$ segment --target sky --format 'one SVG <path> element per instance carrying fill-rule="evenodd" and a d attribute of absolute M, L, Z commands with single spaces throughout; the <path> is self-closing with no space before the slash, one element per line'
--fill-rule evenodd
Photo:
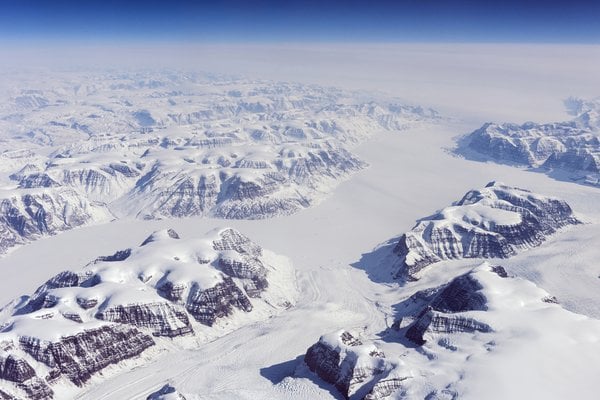
<path fill-rule="evenodd" d="M 519 0 L 433 0 L 359 1 L 355 0 L 335 1 L 289 1 L 251 0 L 243 1 L 119 0 L 91 0 L 85 1 L 49 0 L 0 0 L 0 42 L 27 41 L 168 42 L 173 41 L 192 42 L 431 42 L 572 43 L 600 44 L 600 0 L 545 1 Z"/>

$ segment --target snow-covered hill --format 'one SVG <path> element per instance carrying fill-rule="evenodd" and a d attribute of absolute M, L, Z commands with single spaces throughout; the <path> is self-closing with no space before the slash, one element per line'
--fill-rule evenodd
<path fill-rule="evenodd" d="M 509 123 L 487 123 L 461 140 L 461 146 L 458 151 L 468 155 L 469 150 L 495 161 L 532 167 L 541 169 L 551 174 L 566 172 L 570 179 L 600 187 L 600 99 L 586 100 L 571 98 L 565 102 L 569 112 L 575 116 L 571 121 L 543 124 L 530 122 L 520 125 Z"/>
<path fill-rule="evenodd" d="M 539 246 L 546 238 L 557 230 L 565 226 L 579 223 L 568 204 L 561 200 L 536 194 L 526 190 L 512 187 L 496 182 L 490 182 L 484 189 L 470 191 L 453 206 L 445 208 L 433 215 L 419 220 L 416 226 L 401 236 L 394 250 L 400 258 L 400 265 L 394 274 L 405 279 L 415 279 L 422 269 L 441 260 L 468 258 L 507 258 L 514 255 L 521 249 Z"/>
<path fill-rule="evenodd" d="M 288 261 L 265 250 L 234 229 L 217 230 L 200 239 L 180 239 L 176 232 L 170 229 L 153 233 L 137 248 L 118 251 L 112 255 L 99 257 L 79 271 L 64 271 L 53 277 L 37 289 L 33 295 L 19 298 L 0 311 L 0 388 L 5 393 L 11 393 L 18 398 L 39 399 L 64 398 L 111 365 L 134 365 L 145 362 L 139 355 L 161 351 L 174 345 L 187 346 L 213 339 L 247 323 L 259 320 L 292 306 L 296 296 L 294 274 Z"/>
<path fill-rule="evenodd" d="M 20 198 L 27 190 L 44 188 L 73 193 L 79 203 L 92 202 L 117 217 L 151 219 L 198 216 L 238 219 L 259 219 L 290 214 L 317 203 L 341 181 L 367 165 L 350 152 L 351 146 L 364 140 L 379 130 L 399 130 L 440 119 L 435 111 L 386 101 L 378 103 L 360 94 L 310 85 L 217 78 L 195 74 L 139 73 L 127 74 L 99 73 L 78 76 L 57 74 L 49 77 L 47 82 L 34 81 L 35 89 L 16 85 L 0 98 L 0 128 L 3 132 L 0 171 L 3 198 Z M 0 252 L 15 244 L 71 228 L 74 224 L 66 223 L 51 230 L 39 229 L 33 235 L 27 230 L 12 229 L 13 239 L 3 241 Z M 45 208 L 46 215 L 56 220 L 64 218 L 58 210 L 67 207 L 67 199 L 53 195 L 54 209 Z M 85 223 L 106 222 L 104 213 L 90 213 Z M 36 224 L 36 217 L 24 213 L 24 224 Z M 7 230 L 9 223 L 0 221 L 0 230 Z"/>
<path fill-rule="evenodd" d="M 509 276 L 501 266 L 493 266 L 486 263 L 452 279 L 442 285 L 421 290 L 396 306 L 396 321 L 391 328 L 381 334 L 379 345 L 344 331 L 322 336 L 316 344 L 310 347 L 296 373 L 297 377 L 307 377 L 330 384 L 346 398 L 371 400 L 396 399 L 471 399 L 484 398 L 490 389 L 476 384 L 477 376 L 486 375 L 488 380 L 495 374 L 495 386 L 503 395 L 495 394 L 493 398 L 518 398 L 545 397 L 546 389 L 538 386 L 539 382 L 550 382 L 561 390 L 576 389 L 578 382 L 594 379 L 600 357 L 597 352 L 578 363 L 573 353 L 585 352 L 588 346 L 594 345 L 600 334 L 600 321 L 566 311 L 557 302 L 555 298 L 529 281 Z M 385 355 L 379 346 L 386 346 Z"/>

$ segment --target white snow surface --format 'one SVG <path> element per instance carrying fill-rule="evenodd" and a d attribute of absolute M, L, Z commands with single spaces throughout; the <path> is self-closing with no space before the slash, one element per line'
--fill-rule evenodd
<path fill-rule="evenodd" d="M 410 229 L 415 220 L 458 199 L 467 191 L 494 180 L 566 200 L 585 224 L 563 229 L 541 246 L 500 262 L 509 272 L 536 284 L 540 290 L 523 281 L 514 300 L 545 291 L 558 299 L 560 306 L 543 304 L 534 310 L 511 301 L 497 302 L 497 316 L 504 315 L 498 334 L 506 340 L 489 351 L 481 348 L 481 342 L 465 340 L 476 348 L 470 361 L 464 364 L 464 353 L 448 354 L 433 363 L 442 374 L 425 376 L 437 388 L 452 381 L 460 397 L 493 399 L 522 398 L 561 399 L 567 397 L 595 398 L 597 391 L 594 378 L 599 372 L 600 336 L 594 318 L 600 318 L 599 280 L 600 190 L 554 179 L 524 169 L 457 158 L 446 150 L 454 146 L 453 138 L 478 128 L 487 119 L 523 121 L 534 118 L 547 122 L 564 119 L 561 100 L 570 95 L 597 96 L 600 87 L 594 61 L 598 59 L 598 47 L 558 49 L 479 45 L 473 49 L 414 46 L 390 64 L 382 62 L 400 50 L 381 46 L 363 53 L 355 49 L 317 50 L 310 59 L 305 53 L 279 49 L 276 53 L 286 60 L 285 69 L 265 61 L 264 50 L 236 54 L 232 59 L 251 56 L 253 76 L 269 74 L 289 80 L 297 72 L 303 81 L 329 81 L 355 88 L 360 86 L 390 91 L 450 110 L 461 110 L 467 121 L 453 120 L 434 126 L 413 126 L 398 134 L 382 130 L 353 148 L 351 152 L 370 165 L 340 185 L 316 207 L 265 221 L 227 221 L 261 245 L 290 258 L 296 270 L 300 295 L 295 307 L 272 318 L 247 325 L 217 339 L 185 351 L 174 347 L 142 362 L 113 367 L 104 379 L 92 380 L 78 399 L 144 399 L 168 382 L 188 399 L 339 399 L 332 388 L 309 379 L 285 378 L 293 373 L 306 349 L 325 333 L 346 329 L 360 333 L 362 339 L 373 339 L 388 357 L 402 358 L 407 349 L 401 344 L 382 341 L 379 335 L 393 323 L 394 306 L 420 289 L 436 286 L 472 269 L 478 260 L 444 261 L 444 268 L 428 269 L 420 281 L 401 286 L 387 278 L 387 257 L 397 235 Z M 22 293 L 31 293 L 49 275 L 85 264 L 99 254 L 111 254 L 115 249 L 137 246 L 150 231 L 172 227 L 183 237 L 191 237 L 223 225 L 223 220 L 195 217 L 172 220 L 126 220 L 74 230 L 28 244 L 0 260 L 2 275 L 0 302 L 6 303 Z M 360 62 L 345 74 L 339 74 L 340 53 Z M 32 157 L 29 163 L 42 166 L 50 152 L 39 146 L 40 156 Z M 1 167 L 12 170 L 13 158 L 3 154 Z M 418 368 L 432 365 L 430 361 L 418 357 Z M 72 398 L 72 392 L 57 393 L 57 398 Z M 92 84 L 76 90 L 93 93 Z"/>

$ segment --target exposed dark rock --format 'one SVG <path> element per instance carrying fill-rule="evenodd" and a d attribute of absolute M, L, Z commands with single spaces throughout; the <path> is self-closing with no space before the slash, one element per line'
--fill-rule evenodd
<path fill-rule="evenodd" d="M 304 360 L 309 369 L 325 381 L 334 385 L 339 392 L 347 399 L 366 395 L 374 383 L 389 367 L 386 362 L 384 354 L 373 345 L 363 345 L 363 343 L 348 332 L 343 331 L 335 334 L 324 336 L 307 350 Z"/>
<path fill-rule="evenodd" d="M 559 304 L 558 299 L 554 296 L 547 296 L 542 299 L 543 302 L 554 304 Z"/>
<path fill-rule="evenodd" d="M 52 295 L 48 295 L 50 290 L 59 288 L 83 286 L 95 286 L 98 282 L 98 278 L 88 270 L 79 274 L 71 271 L 63 271 L 50 279 L 36 290 L 27 303 L 27 307 L 18 311 L 22 313 L 34 311 L 44 307 L 51 307 L 55 304 L 56 300 Z"/>
<path fill-rule="evenodd" d="M 142 333 L 134 327 L 114 325 L 108 325 L 95 329 L 87 330 L 72 336 L 62 337 L 59 341 L 53 342 L 45 341 L 31 337 L 20 337 L 20 347 L 36 360 L 45 364 L 54 370 L 65 376 L 77 386 L 81 386 L 90 379 L 92 375 L 108 366 L 137 356 L 149 347 L 155 344 L 152 338 Z"/>
<path fill-rule="evenodd" d="M 104 262 L 111 262 L 122 261 L 128 258 L 131 254 L 131 249 L 126 249 L 124 250 L 120 250 L 116 252 L 112 255 L 106 256 L 101 256 L 95 259 L 93 263 Z"/>
<path fill-rule="evenodd" d="M 221 239 L 213 241 L 213 248 L 218 251 L 229 250 L 233 250 L 241 254 L 246 254 L 254 257 L 258 257 L 262 256 L 262 248 L 258 245 L 254 243 L 246 236 L 233 229 L 225 229 L 220 234 Z"/>
<path fill-rule="evenodd" d="M 14 382 L 18 399 L 23 391 L 29 398 L 49 398 L 52 394 L 50 386 L 63 376 L 80 387 L 104 367 L 136 357 L 155 343 L 151 335 L 171 337 L 194 334 L 190 316 L 208 327 L 238 310 L 249 312 L 254 309 L 249 297 L 258 298 L 268 286 L 267 276 L 270 270 L 263 262 L 261 248 L 235 230 L 226 229 L 212 233 L 207 239 L 177 242 L 182 246 L 171 246 L 180 237 L 172 230 L 156 231 L 135 251 L 128 249 L 89 263 L 80 272 L 64 271 L 52 277 L 37 289 L 31 297 L 12 303 L 12 314 L 4 313 L 6 320 L 0 321 L 2 331 L 18 337 L 18 348 L 10 341 L 0 343 L 0 381 Z M 61 335 L 57 340 L 45 340 L 39 330 L 47 327 Z M 19 358 L 20 350 L 30 355 L 37 363 Z M 44 377 L 37 377 L 35 371 L 44 371 Z"/>
<path fill-rule="evenodd" d="M 529 122 L 521 125 L 509 123 L 487 123 L 464 138 L 459 151 L 468 154 L 473 151 L 483 156 L 503 163 L 523 165 L 531 167 L 543 167 L 547 170 L 558 169 L 578 174 L 573 177 L 589 184 L 600 185 L 600 139 L 598 135 L 600 128 L 599 118 L 600 104 L 597 99 L 593 101 L 585 101 L 577 99 L 577 104 L 584 105 L 571 112 L 576 116 L 572 121 L 541 124 Z M 581 179 L 586 175 L 591 179 Z M 572 102 L 571 98 L 566 102 Z"/>
<path fill-rule="evenodd" d="M 9 357 L 4 358 L 0 356 L 0 378 L 17 383 L 21 383 L 32 378 L 36 376 L 35 370 L 24 360 L 16 357 L 12 355 L 7 356 Z"/>
<path fill-rule="evenodd" d="M 444 287 L 431 303 L 432 310 L 448 313 L 452 313 L 477 310 L 487 310 L 486 301 L 486 297 L 479 291 L 483 288 L 479 282 L 473 278 L 470 274 L 466 274 L 453 279 L 448 285 Z"/>
<path fill-rule="evenodd" d="M 508 273 L 506 271 L 503 267 L 498 265 L 499 266 L 493 266 L 491 267 L 491 271 L 495 273 L 499 276 L 503 278 L 507 278 L 508 277 Z"/>
<path fill-rule="evenodd" d="M 420 220 L 412 230 L 402 236 L 393 251 L 401 258 L 401 265 L 396 275 L 410 280 L 416 278 L 416 274 L 429 265 L 443 260 L 465 258 L 507 258 L 514 255 L 521 249 L 538 246 L 544 242 L 547 236 L 567 225 L 579 223 L 568 204 L 561 200 L 540 196 L 525 190 L 506 186 L 492 181 L 485 189 L 469 191 L 455 206 L 449 207 L 428 218 Z"/>
<path fill-rule="evenodd" d="M 35 377 L 27 381 L 18 384 L 17 387 L 24 391 L 29 399 L 34 400 L 44 400 L 53 398 L 54 392 L 42 378 Z"/>
<path fill-rule="evenodd" d="M 252 311 L 252 304 L 248 298 L 235 283 L 231 277 L 223 277 L 223 281 L 211 288 L 204 290 L 199 289 L 197 286 L 192 287 L 186 306 L 187 311 L 198 321 L 211 327 L 217 319 L 231 314 L 234 307 L 241 310 L 248 312 Z"/>
<path fill-rule="evenodd" d="M 405 398 L 407 392 L 404 390 L 404 385 L 407 377 L 387 377 L 380 380 L 376 383 L 371 391 L 364 398 L 364 400 L 382 400 L 391 398 L 392 394 L 395 398 Z"/>
<path fill-rule="evenodd" d="M 32 366 L 27 363 L 24 359 L 11 355 L 6 356 L 8 357 L 0 356 L 0 378 L 7 381 L 14 382 L 18 388 L 25 392 L 28 398 L 35 400 L 53 398 L 53 392 L 47 384 L 42 379 L 38 378 L 35 371 Z M 0 393 L 0 398 L 14 399 L 18 398 L 6 393 Z"/>
<path fill-rule="evenodd" d="M 85 309 L 89 309 L 94 307 L 98 304 L 98 300 L 93 298 L 87 299 L 89 298 L 85 298 L 77 297 L 76 301 L 81 308 Z"/>
<path fill-rule="evenodd" d="M 0 391 L 0 400 L 17 400 L 17 398 L 1 390 Z"/>
<path fill-rule="evenodd" d="M 18 244 L 26 243 L 46 235 L 51 235 L 89 223 L 107 218 L 108 213 L 105 207 L 91 202 L 81 197 L 79 193 L 69 187 L 55 186 L 47 182 L 40 182 L 41 178 L 24 184 L 30 185 L 39 184 L 49 184 L 49 188 L 38 191 L 28 191 L 21 194 L 15 194 L 0 200 L 0 253 L 4 253 L 10 248 Z"/>
<path fill-rule="evenodd" d="M 219 268 L 228 275 L 233 277 L 245 279 L 260 279 L 266 277 L 266 270 L 261 261 L 257 258 L 245 257 L 237 257 L 233 258 L 225 256 L 219 258 Z"/>
<path fill-rule="evenodd" d="M 154 336 L 166 336 L 171 337 L 180 336 L 193 333 L 188 317 L 184 310 L 175 305 L 166 302 L 162 303 L 150 303 L 113 306 L 98 312 L 95 317 L 99 319 L 114 322 L 133 325 L 137 327 L 151 330 Z"/>
<path fill-rule="evenodd" d="M 491 332 L 492 328 L 486 323 L 478 321 L 471 316 L 461 314 L 472 311 L 487 311 L 487 300 L 482 291 L 483 287 L 475 277 L 473 271 L 455 278 L 448 283 L 439 287 L 418 292 L 403 303 L 408 307 L 414 304 L 423 304 L 412 322 L 406 329 L 405 336 L 410 340 L 418 345 L 422 345 L 427 341 L 424 337 L 426 333 L 442 333 L 446 334 L 460 332 Z"/>
<path fill-rule="evenodd" d="M 421 314 L 417 316 L 417 320 L 407 329 L 405 336 L 410 340 L 418 345 L 422 345 L 426 343 L 424 336 L 426 332 L 436 333 L 479 332 L 491 332 L 492 328 L 487 324 L 479 322 L 472 318 L 458 315 L 450 315 L 437 312 L 431 309 L 427 308 Z"/>
<path fill-rule="evenodd" d="M 21 179 L 19 183 L 19 188 L 30 188 L 51 187 L 55 187 L 60 186 L 60 183 L 51 178 L 48 174 L 44 173 L 34 173 L 26 176 Z"/>
<path fill-rule="evenodd" d="M 159 236 L 163 235 L 163 234 L 172 239 L 180 239 L 179 235 L 172 229 L 167 229 L 166 231 L 162 231 L 156 232 L 154 233 L 144 240 L 140 246 L 143 246 L 155 241 L 159 239 Z"/>

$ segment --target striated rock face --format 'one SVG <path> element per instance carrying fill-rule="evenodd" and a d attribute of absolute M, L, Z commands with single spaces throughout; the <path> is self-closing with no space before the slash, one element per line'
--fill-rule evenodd
<path fill-rule="evenodd" d="M 212 326 L 216 320 L 230 315 L 234 308 L 248 312 L 252 311 L 252 305 L 249 299 L 240 288 L 236 285 L 231 277 L 225 277 L 222 282 L 210 288 L 203 290 L 197 286 L 193 286 L 187 301 L 186 306 L 187 311 L 198 321 L 208 326 Z"/>
<path fill-rule="evenodd" d="M 172 385 L 166 384 L 162 388 L 155 392 L 151 394 L 147 397 L 147 400 L 186 400 L 186 398 L 176 390 Z"/>
<path fill-rule="evenodd" d="M 132 327 L 112 325 L 108 325 L 95 329 L 89 329 L 71 336 L 65 336 L 56 341 L 47 341 L 25 336 L 20 338 L 20 347 L 36 360 L 51 368 L 49 375 L 51 381 L 63 375 L 76 385 L 81 386 L 90 379 L 92 375 L 108 366 L 139 355 L 145 350 L 155 344 L 154 340 L 149 336 Z"/>
<path fill-rule="evenodd" d="M 470 191 L 454 206 L 446 208 L 431 217 L 419 221 L 412 230 L 402 235 L 394 250 L 401 259 L 400 266 L 395 275 L 415 280 L 417 273 L 427 266 L 442 260 L 465 258 L 507 258 L 526 248 L 539 246 L 546 238 L 557 230 L 565 226 L 579 223 L 568 204 L 561 200 L 535 194 L 525 190 L 507 186 L 496 182 L 491 182 L 483 189 Z"/>
<path fill-rule="evenodd" d="M 520 125 L 508 123 L 498 124 L 489 122 L 470 134 L 463 141 L 463 149 L 473 150 L 480 154 L 497 161 L 548 169 L 560 169 L 575 173 L 574 179 L 594 185 L 600 185 L 600 125 L 599 121 L 600 105 L 600 100 L 585 101 L 578 99 L 568 99 L 566 104 L 570 111 L 575 117 L 572 121 L 544 124 L 538 124 L 530 122 Z"/>
<path fill-rule="evenodd" d="M 380 380 L 375 384 L 373 388 L 364 398 L 364 400 L 381 400 L 395 398 L 406 398 L 405 382 L 409 377 L 400 377 L 390 376 Z"/>
<path fill-rule="evenodd" d="M 480 321 L 477 316 L 488 309 L 484 287 L 480 281 L 480 273 L 473 271 L 459 276 L 453 279 L 448 283 L 435 288 L 424 290 L 416 293 L 397 307 L 401 310 L 417 310 L 414 315 L 407 315 L 403 317 L 408 323 L 401 321 L 402 329 L 406 338 L 418 345 L 426 344 L 427 337 L 441 335 L 450 335 L 462 332 L 472 333 L 477 332 L 493 332 L 492 327 L 485 322 Z M 485 267 L 485 274 L 495 273 L 497 280 L 502 277 L 496 272 L 502 267 Z"/>
<path fill-rule="evenodd" d="M 6 381 L 14 383 L 14 386 L 16 395 L 14 396 L 6 392 L 0 391 L 0 399 L 17 399 L 22 392 L 27 398 L 38 400 L 52 398 L 54 393 L 44 380 L 40 379 L 36 374 L 35 369 L 23 359 L 11 354 L 6 356 L 0 352 L 0 379 Z"/>
<path fill-rule="evenodd" d="M 184 240 L 172 229 L 154 232 L 140 246 L 95 259 L 78 272 L 64 271 L 49 279 L 30 296 L 6 309 L 0 322 L 0 383 L 9 383 L 13 388 L 5 393 L 20 398 L 43 399 L 52 397 L 52 386 L 65 379 L 80 387 L 94 375 L 111 365 L 135 358 L 149 348 L 182 336 L 190 336 L 202 329 L 202 338 L 211 336 L 209 328 L 226 320 L 219 328 L 218 332 L 230 330 L 240 324 L 235 319 L 235 313 L 250 313 L 259 308 L 261 319 L 288 306 L 294 295 L 294 283 L 285 281 L 294 275 L 281 258 L 274 258 L 282 264 L 275 268 L 271 263 L 273 256 L 239 232 L 232 229 L 217 230 L 200 239 Z M 279 281 L 277 287 L 269 291 L 268 279 L 273 276 Z"/>
<path fill-rule="evenodd" d="M 73 189 L 62 187 L 52 187 L 47 189 L 37 189 L 21 195 L 16 194 L 0 199 L 0 253 L 4 253 L 13 246 L 31 241 L 46 235 L 52 235 L 76 227 L 94 222 L 105 221 L 109 219 L 109 214 L 105 207 L 94 204 L 82 197 Z"/>
<path fill-rule="evenodd" d="M 140 179 L 121 203 L 127 214 L 134 213 L 142 218 L 182 217 L 201 215 L 232 219 L 257 219 L 290 214 L 310 205 L 315 197 L 314 191 L 329 186 L 335 181 L 363 168 L 365 164 L 343 148 L 315 142 L 315 149 L 298 147 L 271 145 L 272 159 L 265 159 L 266 153 L 259 154 L 233 155 L 217 152 L 213 155 L 209 154 L 198 160 L 197 151 L 181 149 L 180 153 L 189 153 L 188 162 L 184 163 L 163 158 L 161 150 L 156 154 L 157 160 L 147 174 Z"/>
<path fill-rule="evenodd" d="M 95 317 L 102 320 L 124 324 L 130 324 L 142 328 L 148 329 L 156 336 L 164 336 L 173 337 L 188 334 L 193 332 L 187 315 L 184 310 L 179 307 L 168 302 L 160 302 L 158 303 L 152 303 L 125 305 L 118 305 L 106 308 L 98 312 Z"/>
<path fill-rule="evenodd" d="M 385 355 L 372 344 L 364 344 L 347 331 L 340 331 L 333 334 L 323 336 L 307 350 L 304 360 L 309 369 L 325 381 L 334 385 L 339 392 L 346 398 L 360 398 L 368 393 L 376 380 L 391 368 L 385 360 Z"/>

